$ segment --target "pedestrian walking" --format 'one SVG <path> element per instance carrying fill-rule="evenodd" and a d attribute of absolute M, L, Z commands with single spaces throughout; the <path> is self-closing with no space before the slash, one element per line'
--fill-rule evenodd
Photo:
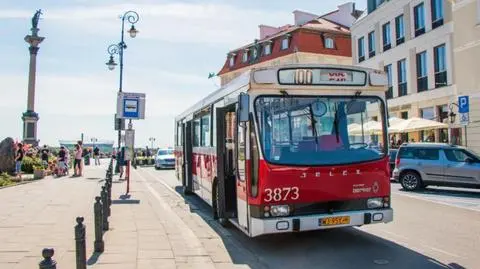
<path fill-rule="evenodd" d="M 124 172 L 125 160 L 125 149 L 123 146 L 117 153 L 117 159 L 119 170 L 120 176 L 119 174 L 119 178 L 121 181 Z"/>
<path fill-rule="evenodd" d="M 25 154 L 23 149 L 23 145 L 22 143 L 18 143 L 17 146 L 18 150 L 17 148 L 15 159 L 15 171 L 16 175 L 20 180 L 22 177 L 22 166 L 23 158 Z"/>
<path fill-rule="evenodd" d="M 100 165 L 100 159 L 99 161 L 100 153 L 100 149 L 96 146 L 93 151 L 94 158 L 95 162 L 95 165 Z"/>
<path fill-rule="evenodd" d="M 47 146 L 48 145 L 44 145 L 40 152 L 41 160 L 42 160 L 42 164 L 45 169 L 47 169 L 49 162 L 49 154 L 50 152 Z"/>
<path fill-rule="evenodd" d="M 81 144 L 77 144 L 75 145 L 74 154 L 74 175 L 72 176 L 81 176 L 82 174 L 82 167 L 81 163 L 82 159 L 82 153 L 83 151 L 81 146 L 79 145 Z"/>

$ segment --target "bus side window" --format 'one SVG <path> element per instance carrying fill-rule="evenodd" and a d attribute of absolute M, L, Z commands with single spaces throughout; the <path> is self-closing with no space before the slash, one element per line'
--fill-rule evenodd
<path fill-rule="evenodd" d="M 238 151 L 237 152 L 237 163 L 238 161 L 237 167 L 239 179 L 243 181 L 245 180 L 246 164 L 245 166 L 246 160 L 246 141 L 247 125 L 244 123 L 240 123 L 237 127 L 238 134 L 237 139 L 238 143 L 237 144 Z"/>

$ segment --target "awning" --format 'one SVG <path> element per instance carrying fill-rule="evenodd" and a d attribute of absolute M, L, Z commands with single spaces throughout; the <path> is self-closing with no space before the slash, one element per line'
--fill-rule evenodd
<path fill-rule="evenodd" d="M 362 129 L 362 125 L 354 123 L 348 125 L 348 129 L 349 135 L 361 135 L 363 134 L 368 135 L 377 134 L 381 134 L 383 130 L 382 125 L 380 122 L 374 121 L 373 120 L 367 122 L 363 124 L 363 131 Z"/>
<path fill-rule="evenodd" d="M 418 117 L 414 117 L 403 121 L 396 124 L 392 124 L 388 131 L 391 133 L 405 133 L 426 130 L 448 128 L 447 124 L 431 120 L 419 118 Z"/>

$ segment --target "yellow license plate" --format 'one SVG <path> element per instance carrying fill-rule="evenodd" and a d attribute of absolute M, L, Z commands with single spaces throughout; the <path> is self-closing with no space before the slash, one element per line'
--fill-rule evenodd
<path fill-rule="evenodd" d="M 319 224 L 320 226 L 324 226 L 341 225 L 350 224 L 350 217 L 348 216 L 340 216 L 336 217 L 330 217 L 319 219 Z"/>

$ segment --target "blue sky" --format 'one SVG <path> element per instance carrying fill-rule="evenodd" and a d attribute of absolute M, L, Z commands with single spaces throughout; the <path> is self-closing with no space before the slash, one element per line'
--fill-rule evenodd
<path fill-rule="evenodd" d="M 57 145 L 59 139 L 79 139 L 82 132 L 88 141 L 91 137 L 116 141 L 116 134 L 113 130 L 113 116 L 118 88 L 118 69 L 112 72 L 106 68 L 105 63 L 108 59 L 107 46 L 120 40 L 121 21 L 118 16 L 129 10 L 134 10 L 140 14 L 140 20 L 135 27 L 140 31 L 136 39 L 126 38 L 128 47 L 125 53 L 124 92 L 146 92 L 147 99 L 145 120 L 134 122 L 137 146 L 150 145 L 147 138 L 156 137 L 156 146 L 170 146 L 173 140 L 173 120 L 175 116 L 215 89 L 218 81 L 206 79 L 209 72 L 217 72 L 222 66 L 228 51 L 253 41 L 258 35 L 258 24 L 278 26 L 293 22 L 293 10 L 297 9 L 319 14 L 335 10 L 338 5 L 347 2 L 334 0 L 282 1 L 225 0 L 195 1 L 137 0 L 133 5 L 130 1 L 108 0 L 71 0 L 67 1 L 49 0 L 10 1 L 0 0 L 0 37 L 1 64 L 0 69 L 0 105 L 1 139 L 10 136 L 20 140 L 22 130 L 21 115 L 26 109 L 29 58 L 27 45 L 23 39 L 30 29 L 32 16 L 37 9 L 41 8 L 43 12 L 39 25 L 39 35 L 46 37 L 40 48 L 37 61 L 36 111 L 40 116 L 38 134 L 42 144 Z M 357 9 L 365 9 L 365 1 L 357 1 Z"/>

